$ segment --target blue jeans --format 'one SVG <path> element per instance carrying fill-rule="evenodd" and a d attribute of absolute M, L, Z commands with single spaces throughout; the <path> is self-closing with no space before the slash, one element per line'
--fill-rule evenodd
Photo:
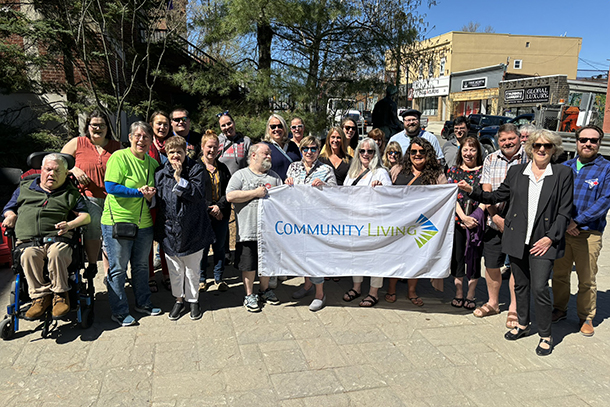
<path fill-rule="evenodd" d="M 131 266 L 132 287 L 134 291 L 136 306 L 152 306 L 150 299 L 151 294 L 148 284 L 148 261 L 153 239 L 153 227 L 139 229 L 136 239 L 133 241 L 121 239 L 119 240 L 112 238 L 112 225 L 102 225 L 102 235 L 106 245 L 110 268 L 107 281 L 109 303 L 113 315 L 129 315 L 129 307 L 125 290 L 125 284 L 128 261 Z"/>
<path fill-rule="evenodd" d="M 214 267 L 213 272 L 215 281 L 220 281 L 225 268 L 225 242 L 227 238 L 229 230 L 228 227 L 229 219 L 225 218 L 218 220 L 214 218 L 211 218 L 211 225 L 216 237 L 216 242 L 211 245 L 214 253 L 213 256 Z M 200 263 L 200 282 L 205 282 L 207 275 L 207 263 L 209 251 L 209 246 L 204 249 L 203 256 Z"/>

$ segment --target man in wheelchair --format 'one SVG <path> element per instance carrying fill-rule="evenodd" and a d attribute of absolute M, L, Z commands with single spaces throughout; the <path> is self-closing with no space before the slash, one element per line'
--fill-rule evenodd
<path fill-rule="evenodd" d="M 88 224 L 90 219 L 84 200 L 75 186 L 66 181 L 68 173 L 68 163 L 61 155 L 52 153 L 45 156 L 42 162 L 41 175 L 32 180 L 22 181 L 3 211 L 4 219 L 2 226 L 9 228 L 14 228 L 17 240 L 16 249 L 21 251 L 20 261 L 29 287 L 29 295 L 33 303 L 25 315 L 25 319 L 32 320 L 39 319 L 52 304 L 52 315 L 55 320 L 66 315 L 70 311 L 69 297 L 68 268 L 72 260 L 72 249 L 69 244 L 73 229 Z M 44 277 L 44 267 L 46 259 L 49 281 Z"/>

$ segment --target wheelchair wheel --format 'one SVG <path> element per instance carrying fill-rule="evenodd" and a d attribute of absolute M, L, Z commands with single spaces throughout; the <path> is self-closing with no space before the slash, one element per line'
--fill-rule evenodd
<path fill-rule="evenodd" d="M 8 316 L 5 316 L 5 320 L 4 318 L 0 323 L 0 337 L 4 340 L 8 340 L 12 338 L 14 336 L 15 332 L 15 327 L 13 323 L 12 317 Z"/>
<path fill-rule="evenodd" d="M 80 324 L 83 329 L 87 329 L 91 327 L 94 321 L 94 311 L 92 305 L 91 307 L 85 308 L 82 310 L 81 317 L 81 322 Z"/>

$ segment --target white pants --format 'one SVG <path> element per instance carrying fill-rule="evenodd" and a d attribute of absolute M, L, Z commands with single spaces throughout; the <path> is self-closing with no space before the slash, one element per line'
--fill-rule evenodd
<path fill-rule="evenodd" d="M 371 281 L 370 282 L 370 286 L 376 288 L 381 288 L 383 285 L 383 277 L 370 277 Z M 362 283 L 365 277 L 361 276 L 354 276 L 353 278 L 352 276 L 354 284 L 355 283 Z"/>
<path fill-rule="evenodd" d="M 198 302 L 199 289 L 200 263 L 202 256 L 203 250 L 182 257 L 165 255 L 166 259 L 171 283 L 172 295 L 178 298 L 184 297 L 187 302 L 195 303 Z"/>

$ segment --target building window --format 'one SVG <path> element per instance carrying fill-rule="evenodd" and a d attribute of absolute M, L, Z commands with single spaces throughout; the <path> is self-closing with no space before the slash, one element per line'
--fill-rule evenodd
<path fill-rule="evenodd" d="M 522 69 L 522 60 L 514 60 L 514 69 Z"/>
<path fill-rule="evenodd" d="M 428 77 L 431 78 L 434 76 L 434 65 L 431 61 L 429 65 Z"/>
<path fill-rule="evenodd" d="M 444 75 L 445 68 L 446 60 L 443 56 L 440 61 L 439 72 L 439 77 L 445 76 Z"/>
<path fill-rule="evenodd" d="M 419 99 L 419 106 L 423 116 L 436 116 L 438 113 L 438 106 L 439 98 L 435 96 L 433 97 L 427 97 Z"/>
<path fill-rule="evenodd" d="M 530 42 L 526 42 L 525 47 L 528 48 L 530 47 Z"/>
<path fill-rule="evenodd" d="M 418 72 L 419 79 L 422 79 L 423 77 L 424 68 L 423 63 L 420 63 L 419 68 L 419 74 Z"/>

